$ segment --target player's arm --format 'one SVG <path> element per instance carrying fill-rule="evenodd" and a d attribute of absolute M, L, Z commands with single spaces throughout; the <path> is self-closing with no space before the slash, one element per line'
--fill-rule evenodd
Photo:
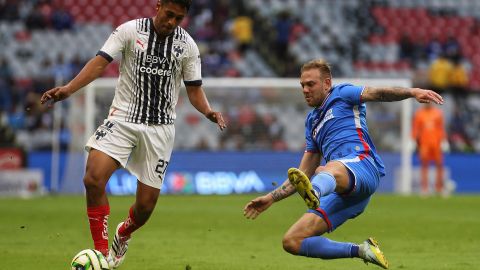
<path fill-rule="evenodd" d="M 433 91 L 419 88 L 392 87 L 366 87 L 362 92 L 361 98 L 362 102 L 390 102 L 403 100 L 409 98 L 415 98 L 418 102 L 423 103 L 428 103 L 433 102 L 437 104 L 443 104 L 443 99 L 440 95 Z"/>
<path fill-rule="evenodd" d="M 222 130 L 226 128 L 226 124 L 221 113 L 213 110 L 211 108 L 207 98 L 201 86 L 193 85 L 187 85 L 186 87 L 187 93 L 189 100 L 194 107 L 201 113 L 205 115 L 211 121 L 218 124 L 219 128 Z"/>
<path fill-rule="evenodd" d="M 45 92 L 42 96 L 40 100 L 42 104 L 46 103 L 47 101 L 51 100 L 55 102 L 63 100 L 67 98 L 71 95 L 97 78 L 101 76 L 106 67 L 110 62 L 102 56 L 97 55 L 89 61 L 74 79 L 64 86 L 56 87 Z"/>
<path fill-rule="evenodd" d="M 295 187 L 287 179 L 281 186 L 269 193 L 258 197 L 248 202 L 244 208 L 243 212 L 245 217 L 249 219 L 255 219 L 259 215 L 270 207 L 273 203 L 281 200 L 295 193 L 296 191 Z M 316 168 L 320 163 L 321 156 L 317 153 L 305 152 L 300 164 L 299 169 L 306 173 L 310 177 L 312 176 Z"/>

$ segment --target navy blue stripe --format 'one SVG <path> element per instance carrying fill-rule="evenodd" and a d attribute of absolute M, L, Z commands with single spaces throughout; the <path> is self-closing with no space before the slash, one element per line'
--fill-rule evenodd
<path fill-rule="evenodd" d="M 101 51 L 98 51 L 96 55 L 104 57 L 108 62 L 112 62 L 113 60 L 113 59 L 110 55 L 105 52 Z"/>
<path fill-rule="evenodd" d="M 184 81 L 184 84 L 187 86 L 201 86 L 202 84 L 202 80 L 196 80 L 194 81 Z"/>

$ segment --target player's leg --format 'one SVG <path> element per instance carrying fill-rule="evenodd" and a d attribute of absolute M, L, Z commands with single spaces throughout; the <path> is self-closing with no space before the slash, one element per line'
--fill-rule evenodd
<path fill-rule="evenodd" d="M 305 214 L 288 230 L 283 239 L 283 248 L 291 254 L 317 258 L 327 259 L 346 258 L 359 257 L 359 246 L 353 243 L 333 241 L 322 236 L 326 232 L 330 232 L 334 230 L 349 219 L 357 216 L 361 213 L 368 203 L 369 199 L 353 198 L 346 199 L 335 193 L 321 197 L 321 208 L 314 210 L 310 210 Z"/>
<path fill-rule="evenodd" d="M 118 162 L 102 152 L 94 149 L 92 149 L 89 153 L 86 166 L 86 172 L 83 180 L 86 191 L 87 213 L 89 220 L 90 229 L 95 249 L 106 255 L 108 252 L 108 217 L 110 213 L 110 209 L 105 190 L 106 183 L 112 174 L 118 167 Z"/>
<path fill-rule="evenodd" d="M 359 257 L 365 261 L 373 263 L 385 268 L 388 267 L 388 263 L 380 250 L 376 241 L 372 238 L 359 245 L 353 243 L 333 241 L 321 236 L 323 233 L 332 231 L 349 219 L 354 218 L 363 212 L 368 204 L 371 194 L 373 194 L 378 186 L 379 176 L 372 161 L 355 158 L 350 159 L 340 160 L 335 164 L 341 164 L 347 170 L 348 180 L 348 186 L 343 186 L 343 193 L 331 193 L 320 198 L 320 208 L 313 210 L 308 210 L 309 213 L 304 215 L 299 221 L 292 226 L 286 234 L 283 240 L 284 249 L 288 252 L 297 255 L 327 259 Z"/>
<path fill-rule="evenodd" d="M 358 245 L 356 252 L 353 243 L 335 242 L 319 235 L 322 235 L 329 230 L 329 226 L 323 218 L 313 213 L 306 213 L 294 224 L 290 228 L 285 235 L 282 242 L 284 250 L 294 255 L 326 259 L 345 258 L 354 257 L 354 253 L 358 254 Z"/>
<path fill-rule="evenodd" d="M 145 224 L 151 215 L 154 209 L 158 199 L 160 193 L 160 189 L 154 188 L 144 184 L 138 180 L 137 185 L 136 201 L 131 207 L 129 211 L 129 215 L 123 223 L 123 225 L 119 228 L 118 232 L 120 236 L 129 238 L 131 234 Z"/>
<path fill-rule="evenodd" d="M 434 158 L 434 159 L 436 170 L 436 180 L 435 184 L 436 192 L 443 195 L 447 193 L 444 193 L 444 169 L 443 158 L 440 145 L 435 149 Z"/>
<path fill-rule="evenodd" d="M 173 146 L 174 129 L 173 125 L 160 125 L 156 126 L 144 125 L 139 125 L 137 145 L 133 150 L 126 168 L 138 178 L 136 198 L 135 203 L 131 206 L 127 218 L 118 225 L 116 232 L 108 258 L 111 268 L 116 268 L 123 262 L 133 232 L 137 230 L 146 223 L 155 207 L 170 158 Z"/>
<path fill-rule="evenodd" d="M 421 182 L 421 191 L 420 191 L 422 195 L 427 195 L 429 192 L 429 182 L 428 171 L 429 163 L 430 159 L 428 151 L 427 146 L 421 146 L 419 149 L 419 157 L 421 165 L 421 176 L 420 180 Z"/>
<path fill-rule="evenodd" d="M 105 255 L 108 255 L 108 217 L 110 213 L 110 209 L 105 189 L 105 187 L 112 173 L 120 166 L 125 166 L 133 145 L 133 139 L 128 126 L 116 121 L 107 119 L 96 131 L 94 135 L 90 137 L 86 147 L 89 152 L 84 179 L 84 183 L 86 190 L 87 211 L 89 219 L 91 234 L 94 242 L 95 248 Z"/>
<path fill-rule="evenodd" d="M 348 190 L 351 186 L 348 170 L 341 162 L 335 161 L 331 161 L 324 166 L 320 166 L 316 169 L 315 174 L 310 181 L 306 175 L 298 169 L 294 168 L 289 169 L 288 176 L 290 181 L 295 187 L 310 209 L 315 209 L 319 207 L 319 198 L 327 195 L 335 191 L 338 192 L 343 193 Z"/>
<path fill-rule="evenodd" d="M 160 193 L 160 189 L 149 186 L 137 180 L 137 190 L 135 203 L 130 208 L 127 218 L 117 226 L 116 232 L 112 243 L 112 247 L 109 253 L 108 259 L 111 267 L 116 268 L 122 263 L 125 257 L 131 237 L 131 234 L 144 225 L 151 215 L 154 209 Z"/>

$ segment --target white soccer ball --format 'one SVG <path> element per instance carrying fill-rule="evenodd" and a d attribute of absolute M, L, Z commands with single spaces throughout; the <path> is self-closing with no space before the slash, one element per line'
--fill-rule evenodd
<path fill-rule="evenodd" d="M 109 270 L 109 266 L 107 261 L 101 252 L 93 249 L 86 249 L 81 251 L 73 257 L 71 264 L 71 269 L 74 270 Z"/>

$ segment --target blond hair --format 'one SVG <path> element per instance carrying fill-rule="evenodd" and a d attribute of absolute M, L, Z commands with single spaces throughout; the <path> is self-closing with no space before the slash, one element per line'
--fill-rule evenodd
<path fill-rule="evenodd" d="M 317 69 L 320 71 L 320 75 L 322 76 L 326 76 L 330 78 L 332 77 L 331 72 L 331 68 L 329 63 L 323 59 L 316 59 L 305 63 L 301 68 L 301 73 L 302 73 L 307 70 L 313 69 Z"/>

